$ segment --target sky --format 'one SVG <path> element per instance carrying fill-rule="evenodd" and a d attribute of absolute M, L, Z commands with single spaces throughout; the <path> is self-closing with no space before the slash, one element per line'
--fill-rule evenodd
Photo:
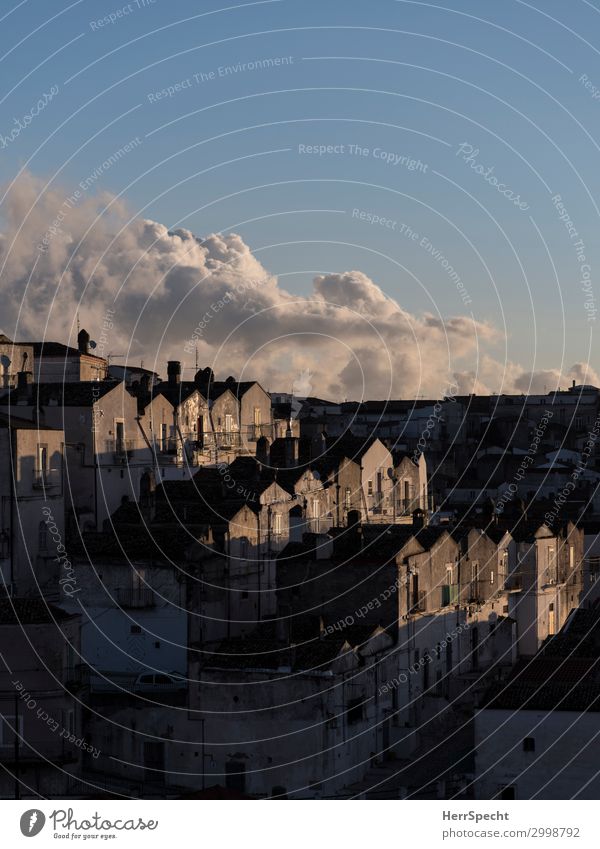
<path fill-rule="evenodd" d="M 450 392 L 540 392 L 598 379 L 600 357 L 595 336 L 599 256 L 600 49 L 592 35 L 600 30 L 600 6 L 586 0 L 425 3 L 389 0 L 371 2 L 276 0 L 243 4 L 181 0 L 78 0 L 0 0 L 0 289 L 6 295 L 0 329 L 13 339 L 48 338 L 74 342 L 78 316 L 105 355 L 164 371 L 166 359 L 180 359 L 191 378 L 196 365 L 211 365 L 219 376 L 258 377 L 270 391 L 290 391 L 296 385 L 334 398 L 439 397 Z"/>

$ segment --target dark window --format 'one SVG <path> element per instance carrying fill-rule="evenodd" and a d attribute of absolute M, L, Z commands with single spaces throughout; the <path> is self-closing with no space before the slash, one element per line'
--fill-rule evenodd
<path fill-rule="evenodd" d="M 530 752 L 535 752 L 535 738 L 531 737 L 526 737 L 523 741 L 523 751 Z"/>
<path fill-rule="evenodd" d="M 133 634 L 141 634 L 142 632 L 141 626 L 133 625 L 130 628 L 130 633 Z"/>
<path fill-rule="evenodd" d="M 360 699 L 353 699 L 349 700 L 347 710 L 347 718 L 348 724 L 353 724 L 362 722 L 364 717 L 363 700 L 359 698 Z"/>
<path fill-rule="evenodd" d="M 516 799 L 516 789 L 514 785 L 504 785 L 500 790 L 498 795 L 500 799 L 508 800 L 512 799 Z"/>
<path fill-rule="evenodd" d="M 232 761 L 225 764 L 226 777 L 225 780 L 226 788 L 242 794 L 245 792 L 245 773 L 246 767 L 244 763 Z"/>

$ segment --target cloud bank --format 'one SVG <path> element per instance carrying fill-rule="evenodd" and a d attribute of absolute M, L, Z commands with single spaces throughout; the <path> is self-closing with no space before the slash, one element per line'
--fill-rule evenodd
<path fill-rule="evenodd" d="M 74 343 L 77 313 L 92 337 L 99 338 L 106 309 L 115 310 L 103 354 L 126 354 L 126 359 L 164 373 L 166 359 L 181 359 L 191 379 L 197 351 L 199 366 L 211 365 L 219 377 L 237 373 L 244 379 L 258 378 L 268 390 L 290 391 L 301 375 L 310 374 L 311 393 L 341 399 L 430 396 L 439 398 L 452 386 L 461 393 L 548 391 L 575 381 L 599 384 L 598 376 L 582 362 L 563 373 L 555 370 L 532 372 L 502 358 L 505 340 L 496 327 L 469 317 L 410 313 L 359 270 L 316 276 L 311 294 L 301 298 L 285 290 L 238 234 L 212 234 L 203 239 L 184 229 L 172 231 L 158 222 L 132 217 L 124 203 L 109 194 L 74 194 L 25 172 L 8 190 L 0 211 L 0 286 L 4 295 L 2 331 L 19 342 L 45 338 Z"/>

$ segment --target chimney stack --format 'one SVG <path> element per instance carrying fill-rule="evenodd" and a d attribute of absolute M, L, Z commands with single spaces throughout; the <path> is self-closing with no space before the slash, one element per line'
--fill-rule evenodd
<path fill-rule="evenodd" d="M 180 384 L 181 370 L 181 365 L 179 361 L 168 361 L 167 367 L 168 383 L 169 387 L 175 387 Z"/>
<path fill-rule="evenodd" d="M 89 354 L 89 347 L 90 337 L 86 330 L 82 328 L 79 333 L 77 338 L 78 340 L 78 350 L 83 354 Z"/>
<path fill-rule="evenodd" d="M 17 373 L 17 389 L 18 403 L 28 403 L 32 398 L 32 392 L 33 376 L 32 372 L 26 371 L 21 371 Z"/>

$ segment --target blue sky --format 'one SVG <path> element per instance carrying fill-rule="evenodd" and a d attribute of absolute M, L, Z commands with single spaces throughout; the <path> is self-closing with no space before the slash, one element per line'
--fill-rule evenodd
<path fill-rule="evenodd" d="M 53 84 L 59 93 L 0 154 L 0 176 L 4 184 L 25 168 L 55 185 L 76 186 L 115 151 L 137 136 L 142 142 L 96 181 L 94 191 L 121 192 L 134 212 L 172 227 L 185 227 L 200 235 L 235 230 L 292 294 L 308 294 L 315 274 L 359 269 L 413 315 L 430 311 L 492 323 L 502 334 L 491 346 L 500 363 L 505 359 L 503 331 L 510 359 L 531 370 L 562 368 L 583 360 L 600 369 L 590 304 L 600 293 L 598 239 L 600 74 L 600 9 L 590 2 L 455 2 L 433 4 L 387 0 L 365 3 L 278 0 L 225 7 L 222 2 L 87 0 L 70 4 L 60 0 L 4 0 L 0 5 L 0 134 L 5 136 Z M 466 303 L 446 270 L 422 244 L 423 238 L 455 269 L 470 297 Z M 558 194 L 581 242 L 579 254 L 554 199 Z M 509 198 L 474 168 L 478 164 L 510 193 Z M 389 226 L 360 219 L 353 209 L 381 217 Z M 330 147 L 329 154 L 301 153 L 308 145 Z M 243 70 L 242 65 L 273 59 L 268 67 Z M 404 163 L 412 158 L 427 167 L 410 171 Z M 587 265 L 591 282 L 586 294 L 581 285 Z M 402 235 L 403 224 L 419 234 L 414 240 Z M 157 93 L 180 86 L 171 96 Z"/>

